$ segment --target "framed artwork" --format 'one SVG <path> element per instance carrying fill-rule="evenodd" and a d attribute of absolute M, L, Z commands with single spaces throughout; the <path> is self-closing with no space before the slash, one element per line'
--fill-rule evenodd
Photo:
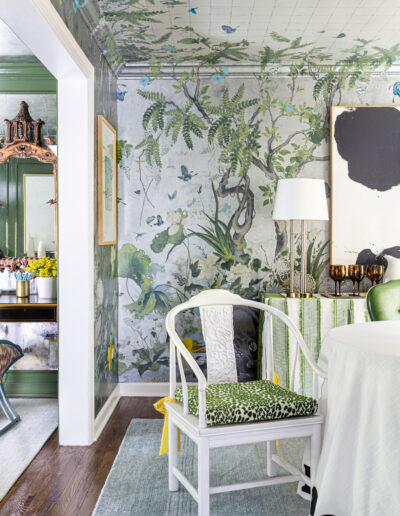
<path fill-rule="evenodd" d="M 105 118 L 99 115 L 98 118 L 98 214 L 98 245 L 108 245 L 117 243 L 117 177 L 116 154 L 116 130 L 109 124 Z"/>
<path fill-rule="evenodd" d="M 400 106 L 332 106 L 331 111 L 331 263 L 343 265 L 377 263 L 387 265 L 386 256 L 400 257 Z"/>

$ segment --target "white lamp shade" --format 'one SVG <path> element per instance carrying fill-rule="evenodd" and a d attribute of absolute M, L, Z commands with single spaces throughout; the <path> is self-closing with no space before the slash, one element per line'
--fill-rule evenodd
<path fill-rule="evenodd" d="M 276 220 L 329 220 L 324 180 L 309 178 L 292 178 L 290 179 L 280 179 L 278 182 L 273 213 L 272 219 Z"/>

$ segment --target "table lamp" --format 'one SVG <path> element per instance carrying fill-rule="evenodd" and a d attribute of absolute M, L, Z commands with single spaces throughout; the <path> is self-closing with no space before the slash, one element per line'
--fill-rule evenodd
<path fill-rule="evenodd" d="M 301 262 L 300 285 L 300 297 L 310 297 L 306 287 L 307 264 L 306 255 L 307 251 L 306 242 L 306 220 L 329 220 L 328 213 L 324 180 L 309 178 L 292 178 L 288 179 L 281 179 L 278 181 L 272 218 L 275 220 L 290 220 L 290 283 L 288 297 L 297 297 L 294 288 L 294 220 L 301 220 Z"/>

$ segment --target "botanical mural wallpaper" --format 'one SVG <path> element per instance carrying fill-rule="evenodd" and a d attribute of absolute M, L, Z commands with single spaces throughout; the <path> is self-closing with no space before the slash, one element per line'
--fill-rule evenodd
<path fill-rule="evenodd" d="M 117 347 L 118 331 L 117 324 L 118 302 L 117 257 L 116 246 L 98 246 L 96 243 L 97 227 L 95 227 L 94 241 L 95 249 L 95 380 L 95 410 L 97 414 L 114 388 L 114 384 L 118 381 L 117 372 Z M 77 6 L 83 6 L 83 2 L 60 0 L 51 0 L 54 6 L 95 68 L 95 115 L 103 115 L 117 130 L 116 77 L 107 60 L 100 50 L 96 40 L 91 36 L 91 31 Z M 97 148 L 95 154 L 95 190 L 94 194 L 95 204 L 97 210 Z M 97 132 L 97 118 L 94 125 Z M 97 146 L 97 133 L 94 139 Z"/>
<path fill-rule="evenodd" d="M 271 27 L 267 34 L 261 21 L 258 34 L 243 30 L 245 20 L 236 23 L 234 2 L 226 1 L 219 10 L 231 14 L 222 25 L 214 24 L 211 4 L 202 0 L 195 6 L 184 0 L 51 0 L 96 66 L 98 112 L 115 125 L 114 94 L 118 102 L 119 220 L 118 248 L 97 248 L 96 286 L 98 331 L 96 399 L 104 400 L 115 371 L 122 382 L 168 381 L 168 343 L 164 325 L 165 313 L 175 305 L 205 288 L 223 287 L 248 297 L 257 297 L 260 291 L 282 291 L 287 286 L 289 273 L 287 225 L 270 219 L 278 178 L 302 176 L 324 178 L 329 198 L 329 107 L 340 104 L 399 104 L 400 81 L 387 71 L 399 57 L 400 45 L 384 45 L 372 37 L 353 36 L 342 31 L 331 33 L 315 25 L 310 40 L 297 34 Z M 326 223 L 311 224 L 307 257 L 309 288 L 315 291 L 327 289 L 326 267 L 329 260 L 329 229 Z M 241 381 L 255 376 L 257 319 L 253 313 L 235 313 L 235 325 L 239 335 L 234 344 Z M 202 368 L 205 364 L 203 343 L 196 314 L 189 314 L 178 320 L 180 334 Z M 118 345 L 114 316 L 118 290 Z M 116 86 L 109 68 L 123 75 Z M 119 275 L 119 291 L 115 283 L 115 273 Z M 110 358 L 118 349 L 118 362 Z M 299 248 L 295 265 L 299 272 Z M 260 2 L 260 10 L 269 8 Z M 211 27 L 206 34 L 201 27 Z"/>
<path fill-rule="evenodd" d="M 168 346 L 163 317 L 171 307 L 205 288 L 226 288 L 247 297 L 257 297 L 260 290 L 280 292 L 287 286 L 289 275 L 288 238 L 286 224 L 271 219 L 276 184 L 279 178 L 303 176 L 324 178 L 329 198 L 329 107 L 333 104 L 390 104 L 397 101 L 396 80 L 385 72 L 400 53 L 400 46 L 382 49 L 367 41 L 355 41 L 337 65 L 324 64 L 330 57 L 327 51 L 302 42 L 301 38 L 287 38 L 273 33 L 276 47 L 266 47 L 259 56 L 259 64 L 242 77 L 230 75 L 229 54 L 212 50 L 199 65 L 191 69 L 151 70 L 138 79 L 121 78 L 119 82 L 120 171 L 119 182 L 119 275 L 120 279 L 119 342 L 119 369 L 121 381 L 166 381 L 168 376 Z M 315 291 L 327 289 L 328 283 L 326 268 L 329 258 L 329 225 L 325 223 L 311 224 L 307 257 L 310 287 Z M 198 321 L 190 314 L 179 321 L 179 331 L 186 345 L 194 354 L 200 365 L 204 367 L 204 353 Z M 250 349 L 236 351 L 243 371 L 251 368 L 255 343 L 253 334 Z M 299 251 L 295 267 L 299 272 Z"/>

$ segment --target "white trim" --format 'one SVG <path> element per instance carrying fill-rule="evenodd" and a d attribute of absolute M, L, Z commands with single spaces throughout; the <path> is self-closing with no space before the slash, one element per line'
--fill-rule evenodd
<path fill-rule="evenodd" d="M 248 78 L 253 75 L 257 76 L 261 73 L 259 63 L 253 64 L 228 64 L 229 74 L 226 78 Z M 150 67 L 142 63 L 126 63 L 124 67 L 119 74 L 119 79 L 125 81 L 131 79 L 137 79 L 150 72 Z M 189 63 L 185 64 L 180 64 L 173 66 L 167 66 L 161 67 L 160 71 L 162 75 L 162 79 L 175 79 L 181 76 L 183 72 L 190 72 L 193 68 L 197 68 L 198 64 L 194 63 Z M 266 73 L 273 71 L 273 77 L 290 77 L 290 64 L 275 64 L 267 66 Z M 400 75 L 400 63 L 394 63 L 387 71 L 379 70 L 373 70 L 371 76 L 379 76 L 384 74 L 397 76 Z M 212 67 L 201 66 L 198 73 L 200 77 L 210 77 L 215 73 L 219 66 Z M 323 63 L 328 65 L 331 63 Z M 305 76 L 309 76 L 308 72 Z"/>
<path fill-rule="evenodd" d="M 58 222 L 59 292 L 58 303 L 59 325 L 59 442 L 63 445 L 89 445 L 93 442 L 94 427 L 94 194 L 94 68 L 49 0 L 1 0 L 1 18 L 34 53 L 58 81 Z M 79 249 L 79 268 L 76 262 L 76 249 Z"/>
<path fill-rule="evenodd" d="M 169 392 L 169 382 L 158 382 L 160 383 L 152 382 L 127 382 L 125 383 L 120 383 L 120 396 L 134 397 L 157 396 L 163 397 L 168 396 Z M 197 385 L 197 383 L 186 382 L 188 386 L 193 386 Z M 179 382 L 177 385 L 179 386 Z"/>
<path fill-rule="evenodd" d="M 116 384 L 112 392 L 98 414 L 95 420 L 94 425 L 94 440 L 96 441 L 100 436 L 105 426 L 109 420 L 120 399 L 120 391 L 119 384 Z"/>

